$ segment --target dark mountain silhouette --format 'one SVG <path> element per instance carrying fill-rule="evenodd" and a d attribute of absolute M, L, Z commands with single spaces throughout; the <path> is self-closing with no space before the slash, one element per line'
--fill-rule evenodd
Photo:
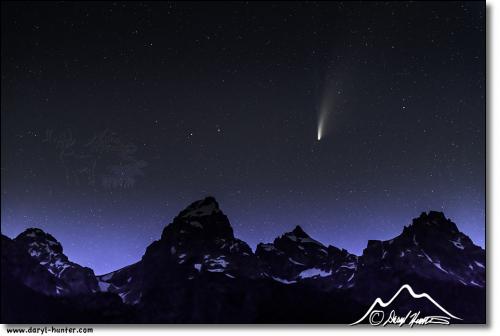
<path fill-rule="evenodd" d="M 39 229 L 28 229 L 13 240 L 2 235 L 2 295 L 2 319 L 3 323 L 80 323 L 84 322 L 121 323 L 352 323 L 361 317 L 377 297 L 391 297 L 403 284 L 410 284 L 417 292 L 427 292 L 441 304 L 462 318 L 459 322 L 485 323 L 485 251 L 476 245 L 440 212 L 423 213 L 397 237 L 387 241 L 369 241 L 367 247 L 359 257 L 337 247 L 324 245 L 311 237 L 299 226 L 277 238 L 271 243 L 258 245 L 255 254 L 247 243 L 234 237 L 232 226 L 212 196 L 191 204 L 182 211 L 164 228 L 160 239 L 148 246 L 141 260 L 136 263 L 105 275 L 95 276 L 93 271 L 68 260 L 61 245 L 55 238 Z M 412 307 L 412 301 L 407 299 L 402 307 Z"/>
<path fill-rule="evenodd" d="M 48 294 L 61 295 L 66 295 L 85 294 L 92 293 L 97 291 L 97 282 L 93 270 L 79 265 L 70 261 L 67 256 L 63 253 L 63 247 L 53 236 L 36 228 L 31 228 L 26 230 L 15 238 L 14 240 L 22 249 L 27 251 L 32 257 L 60 282 L 60 285 L 55 288 L 56 291 Z"/>
<path fill-rule="evenodd" d="M 328 284 L 328 288 L 335 288 L 352 287 L 353 283 L 354 275 L 357 265 L 357 256 L 332 246 L 327 247 L 315 240 L 305 233 L 301 227 L 297 226 L 293 231 L 286 233 L 280 237 L 276 238 L 272 244 L 258 244 L 256 251 L 256 255 L 265 274 L 276 281 L 288 284 L 302 281 L 317 280 L 324 278 L 324 285 Z"/>
<path fill-rule="evenodd" d="M 64 279 L 71 279 L 61 273 L 53 273 L 48 270 L 51 264 L 40 263 L 35 252 L 30 254 L 23 241 L 12 240 L 2 234 L 1 285 L 1 323 L 125 323 L 135 318 L 133 309 L 122 302 L 118 296 L 108 293 L 82 291 L 77 287 L 74 293 L 70 290 L 76 287 L 67 284 Z M 24 232 L 29 234 L 34 229 L 29 229 Z M 52 236 L 48 235 L 50 241 L 55 241 Z M 70 267 L 76 268 L 76 264 Z M 63 253 L 61 248 L 59 253 Z"/>

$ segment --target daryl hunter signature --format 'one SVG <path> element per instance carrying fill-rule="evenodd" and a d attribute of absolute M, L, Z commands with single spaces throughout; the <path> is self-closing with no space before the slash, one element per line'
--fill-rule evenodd
<path fill-rule="evenodd" d="M 358 320 L 350 325 L 355 325 L 361 323 L 367 319 L 370 325 L 377 326 L 395 325 L 400 326 L 407 325 L 411 326 L 418 325 L 439 324 L 446 325 L 450 324 L 450 320 L 453 319 L 461 320 L 460 318 L 452 314 L 445 309 L 430 296 L 426 293 L 416 294 L 409 284 L 403 285 L 389 301 L 385 302 L 380 298 L 376 299 L 365 314 Z M 378 305 L 381 308 L 386 308 L 396 299 L 403 290 L 406 290 L 415 299 L 425 298 L 446 315 L 444 316 L 437 315 L 429 316 L 422 316 L 420 311 L 413 312 L 410 310 L 405 315 L 397 316 L 395 310 L 391 310 L 387 316 L 383 310 L 375 309 Z"/>

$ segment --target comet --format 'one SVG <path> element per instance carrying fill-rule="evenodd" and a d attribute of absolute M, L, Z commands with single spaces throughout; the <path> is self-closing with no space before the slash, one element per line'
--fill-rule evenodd
<path fill-rule="evenodd" d="M 321 118 L 321 114 L 318 122 L 317 135 L 317 141 L 320 141 L 322 139 L 323 133 L 323 126 L 324 128 L 323 118 Z"/>
<path fill-rule="evenodd" d="M 320 141 L 325 136 L 327 129 L 328 120 L 331 113 L 332 99 L 330 95 L 325 94 L 321 102 L 321 105 L 319 110 L 317 130 L 317 141 Z"/>

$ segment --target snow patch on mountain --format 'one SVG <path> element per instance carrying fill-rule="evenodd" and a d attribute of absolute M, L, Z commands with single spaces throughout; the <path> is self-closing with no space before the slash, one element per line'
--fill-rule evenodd
<path fill-rule="evenodd" d="M 304 266 L 304 264 L 297 261 L 290 257 L 287 259 L 293 264 L 297 265 Z"/>
<path fill-rule="evenodd" d="M 484 269 L 485 267 L 483 264 L 477 261 L 474 261 L 475 264 L 479 267 Z"/>
<path fill-rule="evenodd" d="M 325 271 L 321 269 L 317 268 L 311 268 L 303 271 L 299 274 L 299 278 L 306 279 L 304 278 L 322 277 L 326 277 L 331 275 L 332 273 L 332 271 Z"/>
<path fill-rule="evenodd" d="M 464 247 L 461 242 L 461 238 L 459 237 L 458 236 L 457 240 L 450 240 L 451 243 L 457 248 L 463 250 L 464 248 Z"/>
<path fill-rule="evenodd" d="M 100 281 L 98 281 L 98 285 L 101 292 L 107 292 L 109 289 L 111 285 L 111 284 L 106 282 Z"/>
<path fill-rule="evenodd" d="M 440 262 L 438 260 L 437 262 L 433 262 L 433 265 L 440 270 L 445 273 L 449 274 L 449 272 L 442 267 Z"/>
<path fill-rule="evenodd" d="M 276 281 L 284 284 L 293 284 L 297 282 L 298 281 L 292 280 L 288 280 L 273 276 L 271 278 Z"/>

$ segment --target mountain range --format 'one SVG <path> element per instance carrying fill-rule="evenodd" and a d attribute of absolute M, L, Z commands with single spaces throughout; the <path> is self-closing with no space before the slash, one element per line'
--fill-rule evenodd
<path fill-rule="evenodd" d="M 299 225 L 270 242 L 259 244 L 254 252 L 247 243 L 235 237 L 229 220 L 213 197 L 208 197 L 191 204 L 177 215 L 163 230 L 160 238 L 148 246 L 140 261 L 105 275 L 95 275 L 93 270 L 70 261 L 64 253 L 63 246 L 51 235 L 37 228 L 27 229 L 13 239 L 2 235 L 1 279 L 2 283 L 1 323 L 333 323 L 349 324 L 359 319 L 377 297 L 391 297 L 403 284 L 408 284 L 417 291 L 428 293 L 442 305 L 461 318 L 460 323 L 486 323 L 486 251 L 478 246 L 441 212 L 431 211 L 416 218 L 398 236 L 386 241 L 370 240 L 360 257 L 332 245 L 327 246 L 309 236 Z M 405 301 L 398 306 L 411 309 L 411 301 Z"/>

